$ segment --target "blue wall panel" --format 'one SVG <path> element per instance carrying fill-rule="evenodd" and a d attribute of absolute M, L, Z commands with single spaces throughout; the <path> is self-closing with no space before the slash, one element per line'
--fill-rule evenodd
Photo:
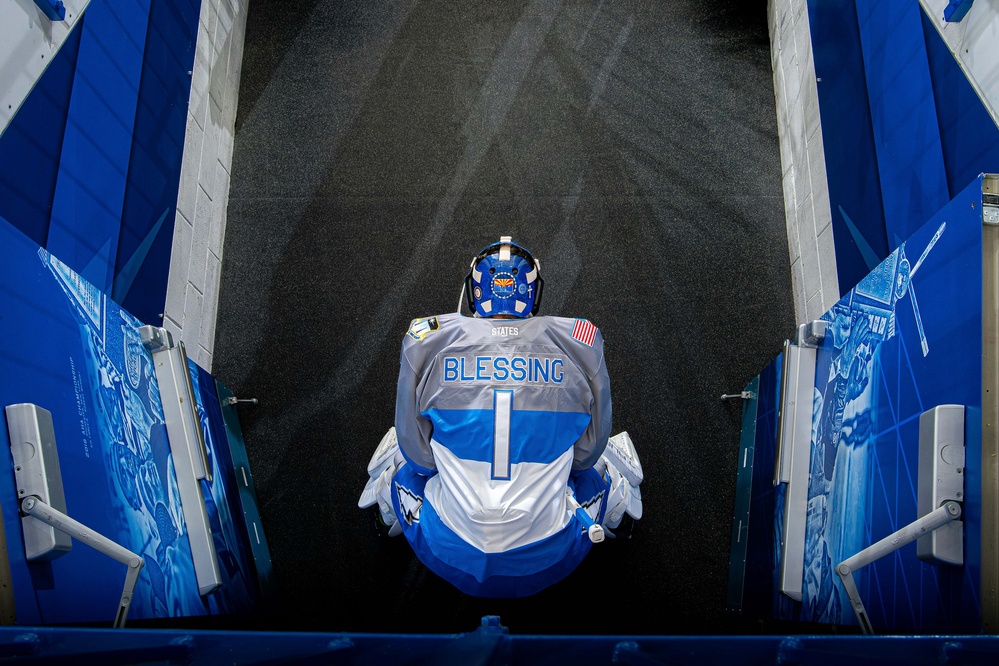
<path fill-rule="evenodd" d="M 809 0 L 808 8 L 818 89 L 840 292 L 847 292 L 921 223 L 963 189 L 978 173 L 999 171 L 999 130 L 937 31 L 916 2 L 894 0 L 871 3 L 852 0 Z"/>
<path fill-rule="evenodd" d="M 53 207 L 47 249 L 104 292 L 110 292 L 115 261 L 138 96 L 144 43 L 149 16 L 149 0 L 115 4 L 107 0 L 93 0 L 88 7 L 82 34 Z"/>
<path fill-rule="evenodd" d="M 0 136 L 0 215 L 38 244 L 44 246 L 47 240 L 51 210 L 63 139 L 84 17 L 78 23 L 5 130 Z"/>
<path fill-rule="evenodd" d="M 918 3 L 907 0 L 884 0 L 880 2 L 857 4 L 858 21 L 882 194 L 889 247 L 895 248 L 927 219 L 950 200 L 945 175 L 935 106 L 923 34 L 922 11 Z"/>
<path fill-rule="evenodd" d="M 849 290 L 889 253 L 874 135 L 864 69 L 864 62 L 855 2 L 851 0 L 809 0 L 808 8 L 818 89 L 839 284 L 841 292 Z"/>
<path fill-rule="evenodd" d="M 165 301 L 190 89 L 201 4 L 199 0 L 144 0 L 121 5 L 110 0 L 92 0 L 83 16 L 0 139 L 0 214 L 31 238 L 80 272 L 143 322 L 159 324 Z"/>
<path fill-rule="evenodd" d="M 165 299 L 180 171 L 183 155 L 189 95 L 200 11 L 200 5 L 194 1 L 152 2 L 144 52 L 138 102 L 115 265 L 112 298 L 143 322 L 159 325 Z"/>
<path fill-rule="evenodd" d="M 205 441 L 209 468 L 213 479 L 201 483 L 222 581 L 222 586 L 206 597 L 207 607 L 212 614 L 238 613 L 244 615 L 252 614 L 259 599 L 259 589 L 250 542 L 240 507 L 238 481 L 232 463 L 232 454 L 216 382 L 208 372 L 189 359 L 188 364 L 191 375 L 197 411 Z"/>
<path fill-rule="evenodd" d="M 801 604 L 780 593 L 781 548 L 786 484 L 774 485 L 773 481 L 778 451 L 778 430 L 782 398 L 783 366 L 784 358 L 783 353 L 764 368 L 759 377 L 758 407 L 752 467 L 752 484 L 742 613 L 747 617 L 788 621 L 797 620 Z"/>

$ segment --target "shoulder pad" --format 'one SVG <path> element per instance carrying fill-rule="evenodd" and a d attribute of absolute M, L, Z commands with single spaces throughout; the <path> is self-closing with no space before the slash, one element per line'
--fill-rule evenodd
<path fill-rule="evenodd" d="M 441 327 L 441 323 L 439 317 L 431 317 L 427 318 L 419 318 L 412 321 L 407 332 L 408 336 L 418 341 L 422 340 L 434 332 L 438 331 Z"/>

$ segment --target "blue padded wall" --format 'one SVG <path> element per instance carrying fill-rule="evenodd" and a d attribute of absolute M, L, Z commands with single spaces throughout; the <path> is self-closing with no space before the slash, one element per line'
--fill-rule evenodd
<path fill-rule="evenodd" d="M 858 282 L 889 253 L 870 106 L 865 78 L 860 33 L 855 4 L 852 0 L 830 0 L 819 2 L 812 0 L 808 4 L 823 135 L 839 285 L 843 293 Z"/>
<path fill-rule="evenodd" d="M 158 324 L 164 307 L 191 81 L 201 4 L 199 0 L 144 0 L 124 4 L 106 0 L 92 0 L 78 24 L 0 138 L 0 215 L 104 291 L 143 322 Z"/>
<path fill-rule="evenodd" d="M 6 129 L 0 136 L 0 215 L 38 244 L 44 246 L 48 235 L 50 217 L 66 121 L 84 18 L 67 38 L 63 45 Z"/>
<path fill-rule="evenodd" d="M 149 0 L 112 7 L 109 2 L 92 2 L 87 8 L 83 25 L 73 91 L 71 96 L 46 248 L 84 278 L 106 293 L 111 288 L 135 117 L 149 7 Z"/>
<path fill-rule="evenodd" d="M 858 4 L 857 11 L 879 175 L 883 198 L 886 233 L 890 247 L 895 248 L 921 226 L 923 222 L 950 201 L 945 175 L 933 92 L 928 65 L 919 4 L 906 0 L 892 0 L 884 2 Z"/>
<path fill-rule="evenodd" d="M 188 102 L 200 9 L 200 0 L 174 0 L 151 3 L 135 121 L 118 244 L 114 266 L 113 299 L 142 321 L 158 324 L 165 300 L 180 172 L 185 142 Z"/>
<path fill-rule="evenodd" d="M 979 173 L 999 171 L 999 130 L 943 40 L 917 3 L 904 0 L 864 3 L 848 0 L 809 0 L 808 7 L 821 116 L 840 292 L 848 291 L 918 227 L 925 220 L 954 197 Z"/>

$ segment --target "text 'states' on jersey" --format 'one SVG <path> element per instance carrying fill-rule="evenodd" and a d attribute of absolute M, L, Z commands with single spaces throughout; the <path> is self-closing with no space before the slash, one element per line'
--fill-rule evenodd
<path fill-rule="evenodd" d="M 431 333 L 440 329 L 440 323 L 437 317 L 417 319 L 413 320 L 407 333 L 412 338 L 418 340 L 422 340 Z"/>

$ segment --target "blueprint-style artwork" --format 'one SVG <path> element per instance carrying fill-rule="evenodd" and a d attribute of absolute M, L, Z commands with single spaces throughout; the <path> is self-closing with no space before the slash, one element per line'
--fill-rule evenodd
<path fill-rule="evenodd" d="M 813 403 L 803 587 L 800 621 L 856 625 L 855 615 L 834 566 L 916 519 L 919 414 L 942 403 L 968 405 L 969 422 L 981 413 L 981 220 L 958 211 L 975 212 L 964 200 L 946 208 L 901 245 L 821 318 L 827 322 L 826 334 L 817 351 Z M 974 567 L 931 566 L 916 559 L 914 544 L 859 570 L 855 575 L 874 627 L 898 631 L 978 630 L 977 576 Z M 980 460 L 980 442 L 968 437 L 967 460 Z M 969 544 L 967 555 L 972 562 L 978 557 Z M 969 463 L 968 483 L 977 478 Z M 974 520 L 973 508 L 965 517 Z"/>
<path fill-rule="evenodd" d="M 916 558 L 916 544 L 909 544 L 852 574 L 875 631 L 906 633 L 978 633 L 981 625 L 979 592 L 981 560 L 982 250 L 981 177 L 909 237 L 820 318 L 827 324 L 815 353 L 801 601 L 780 592 L 785 483 L 774 483 L 778 429 L 772 414 L 783 404 L 780 357 L 761 372 L 746 572 L 744 613 L 772 620 L 854 626 L 858 623 L 834 566 L 917 519 L 919 415 L 941 404 L 965 405 L 964 566 L 928 564 Z"/>
<path fill-rule="evenodd" d="M 226 493 L 237 492 L 221 472 L 203 485 L 226 589 L 203 597 L 199 593 L 152 356 L 141 344 L 138 320 L 56 258 L 0 219 L 0 381 L 0 407 L 18 403 L 34 403 L 51 412 L 68 516 L 144 558 L 128 616 L 132 620 L 243 612 L 250 609 L 251 588 L 242 537 Z M 110 623 L 114 616 L 126 574 L 125 566 L 75 540 L 69 552 L 48 562 L 26 562 L 12 464 L 4 421 L 0 463 L 0 504 L 10 561 L 17 625 Z M 211 390 L 198 392 L 199 411 L 215 470 L 228 457 L 228 445 L 217 402 L 214 380 L 192 362 L 192 369 Z"/>

